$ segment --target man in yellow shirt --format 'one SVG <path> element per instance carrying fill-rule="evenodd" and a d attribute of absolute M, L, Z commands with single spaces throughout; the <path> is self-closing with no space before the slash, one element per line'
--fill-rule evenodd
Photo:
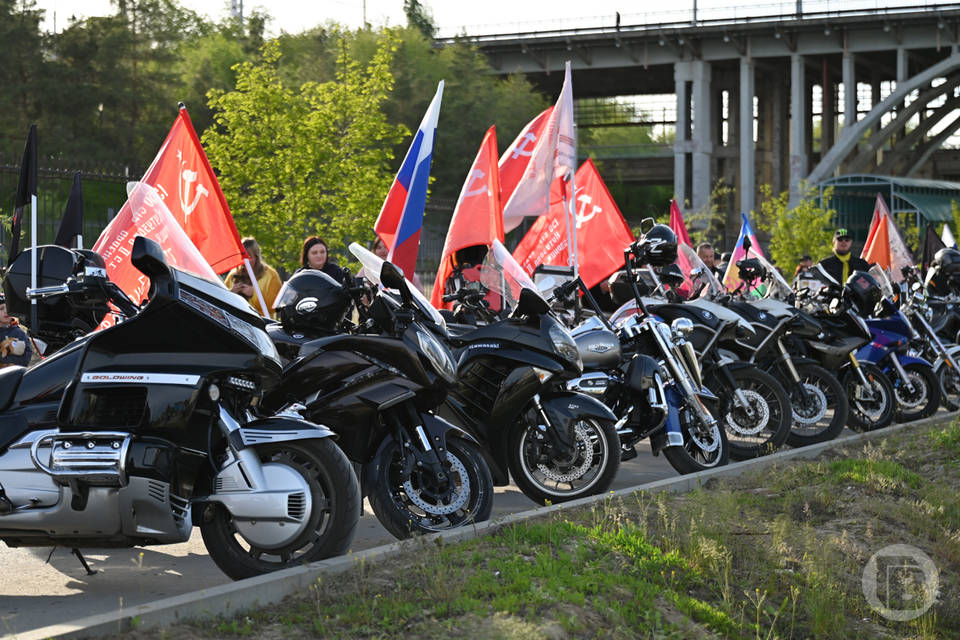
<path fill-rule="evenodd" d="M 245 266 L 241 265 L 229 273 L 225 282 L 226 287 L 232 291 L 246 298 L 253 308 L 259 311 L 264 317 L 274 317 L 272 306 L 274 301 L 282 286 L 282 282 L 276 270 L 262 260 L 261 250 L 256 240 L 252 237 L 247 237 L 241 241 L 249 256 L 251 267 L 256 277 L 267 309 L 261 309 L 254 288 L 251 283 Z"/>

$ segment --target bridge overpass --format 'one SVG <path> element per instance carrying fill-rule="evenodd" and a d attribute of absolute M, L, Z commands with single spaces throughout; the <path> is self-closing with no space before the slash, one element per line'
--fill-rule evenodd
<path fill-rule="evenodd" d="M 798 0 L 794 13 L 752 16 L 702 18 L 694 14 L 670 22 L 592 26 L 570 29 L 464 36 L 486 53 L 497 74 L 521 73 L 549 95 L 559 94 L 565 60 L 572 63 L 576 99 L 665 94 L 677 105 L 672 146 L 607 159 L 640 181 L 673 183 L 676 195 L 693 211 L 706 206 L 718 178 L 735 188 L 725 209 L 733 214 L 754 209 L 760 184 L 796 193 L 803 182 L 814 183 L 841 173 L 879 173 L 920 177 L 960 178 L 958 152 L 940 147 L 960 126 L 960 3 L 808 12 Z"/>

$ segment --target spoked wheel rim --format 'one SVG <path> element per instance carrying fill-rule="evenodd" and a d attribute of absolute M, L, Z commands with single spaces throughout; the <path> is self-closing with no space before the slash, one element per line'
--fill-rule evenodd
<path fill-rule="evenodd" d="M 442 453 L 446 479 L 440 479 L 431 471 L 422 467 L 414 467 L 410 473 L 404 473 L 404 461 L 399 448 L 395 448 L 391 457 L 388 480 L 392 488 L 390 496 L 396 507 L 404 511 L 418 530 L 440 531 L 456 527 L 473 517 L 470 510 L 471 493 L 477 489 L 472 485 L 467 465 L 450 449 Z"/>
<path fill-rule="evenodd" d="M 285 466 L 301 475 L 309 488 L 309 495 L 304 498 L 311 501 L 309 519 L 299 525 L 299 534 L 290 542 L 281 546 L 268 548 L 251 542 L 242 532 L 255 530 L 256 525 L 249 522 L 236 520 L 222 507 L 217 506 L 226 517 L 224 524 L 229 528 L 229 542 L 255 561 L 271 570 L 279 569 L 297 563 L 301 557 L 307 557 L 326 535 L 332 524 L 332 504 L 328 496 L 332 494 L 326 474 L 312 458 L 297 450 L 289 449 L 281 449 L 264 458 L 264 466 L 268 468 L 271 464 Z"/>
<path fill-rule="evenodd" d="M 580 421 L 573 427 L 575 442 L 572 450 L 558 453 L 545 434 L 535 427 L 528 427 L 523 433 L 519 442 L 522 470 L 526 478 L 546 494 L 560 497 L 588 492 L 601 478 L 610 458 L 610 446 L 598 425 L 591 421 Z"/>

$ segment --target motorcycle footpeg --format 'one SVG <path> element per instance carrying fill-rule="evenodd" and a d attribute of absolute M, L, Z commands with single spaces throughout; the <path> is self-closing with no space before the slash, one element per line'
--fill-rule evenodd
<path fill-rule="evenodd" d="M 635 447 L 631 446 L 632 447 L 621 447 L 621 462 L 628 461 L 638 457 L 638 453 Z"/>

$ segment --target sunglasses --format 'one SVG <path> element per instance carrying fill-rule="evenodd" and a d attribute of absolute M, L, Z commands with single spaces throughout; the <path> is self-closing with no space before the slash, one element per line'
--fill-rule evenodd
<path fill-rule="evenodd" d="M 848 242 L 852 240 L 853 239 L 849 236 L 839 236 L 835 239 L 842 242 Z"/>

